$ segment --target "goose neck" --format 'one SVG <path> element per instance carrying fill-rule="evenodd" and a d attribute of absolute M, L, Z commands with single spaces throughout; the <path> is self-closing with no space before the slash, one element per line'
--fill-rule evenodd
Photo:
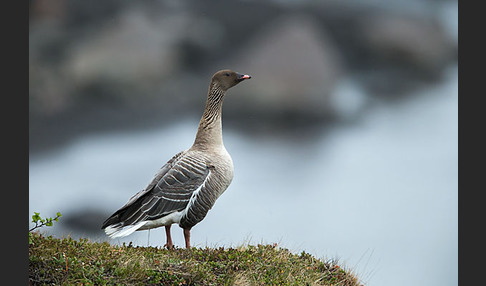
<path fill-rule="evenodd" d="M 216 87 L 218 86 L 211 85 L 203 114 L 200 121 L 196 138 L 194 145 L 204 147 L 222 145 L 222 109 L 223 99 L 226 92 Z"/>

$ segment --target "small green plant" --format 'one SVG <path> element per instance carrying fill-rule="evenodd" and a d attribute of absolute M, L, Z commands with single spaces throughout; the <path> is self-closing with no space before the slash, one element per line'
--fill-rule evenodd
<path fill-rule="evenodd" d="M 35 226 L 29 229 L 29 244 L 31 244 L 32 243 L 31 232 L 34 230 L 43 226 L 52 226 L 54 221 L 58 222 L 60 217 L 62 216 L 60 212 L 57 212 L 56 217 L 52 218 L 51 217 L 45 218 L 43 218 L 41 217 L 39 212 L 34 212 L 34 215 L 32 215 L 32 222 L 35 223 Z"/>

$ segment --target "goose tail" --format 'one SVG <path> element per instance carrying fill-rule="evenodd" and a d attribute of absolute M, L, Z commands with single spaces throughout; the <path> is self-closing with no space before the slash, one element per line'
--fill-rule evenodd
<path fill-rule="evenodd" d="M 147 223 L 147 221 L 142 221 L 132 225 L 128 225 L 124 226 L 122 223 L 118 223 L 111 225 L 107 226 L 104 230 L 105 232 L 109 237 L 113 239 L 114 238 L 127 236 L 131 234 L 139 229 Z"/>

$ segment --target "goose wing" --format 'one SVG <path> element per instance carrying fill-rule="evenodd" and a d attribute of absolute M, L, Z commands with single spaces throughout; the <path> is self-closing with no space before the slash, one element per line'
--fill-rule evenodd
<path fill-rule="evenodd" d="M 190 155 L 185 152 L 180 152 L 168 161 L 159 171 L 154 178 L 146 188 L 133 196 L 128 202 L 104 222 L 102 228 L 111 227 L 111 229 L 120 229 L 126 226 L 135 225 L 140 222 L 150 220 L 154 220 L 185 209 L 190 200 L 193 193 L 204 184 L 209 174 L 209 169 L 205 162 Z"/>

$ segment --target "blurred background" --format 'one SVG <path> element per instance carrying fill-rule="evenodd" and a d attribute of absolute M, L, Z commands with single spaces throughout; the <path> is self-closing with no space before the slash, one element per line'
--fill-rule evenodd
<path fill-rule="evenodd" d="M 57 236 L 83 237 L 118 244 L 131 241 L 136 245 L 163 246 L 164 228 L 140 232 L 121 239 L 110 240 L 100 228 L 103 221 L 149 183 L 156 171 L 174 154 L 191 146 L 204 105 L 211 75 L 224 67 L 252 75 L 252 79 L 230 90 L 224 104 L 224 142 L 234 161 L 235 175 L 233 182 L 204 220 L 193 229 L 193 245 L 234 247 L 247 243 L 276 243 L 295 252 L 305 251 L 325 260 L 332 259 L 353 270 L 368 285 L 457 285 L 458 119 L 457 59 L 458 43 L 458 2 L 453 0 L 339 1 L 188 1 L 82 1 L 38 0 L 29 3 L 29 220 L 34 211 L 53 218 L 58 211 L 64 215 L 54 226 L 40 231 Z M 183 246 L 182 229 L 175 227 L 173 233 L 176 246 Z"/>

